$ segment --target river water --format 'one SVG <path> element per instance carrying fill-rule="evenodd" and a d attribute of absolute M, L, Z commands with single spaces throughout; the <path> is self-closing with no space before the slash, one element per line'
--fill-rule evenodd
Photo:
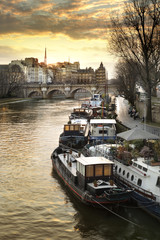
<path fill-rule="evenodd" d="M 140 209 L 130 206 L 120 208 L 116 213 L 132 222 L 128 222 L 104 209 L 96 209 L 85 206 L 77 201 L 70 195 L 52 170 L 52 165 L 50 157 L 52 152 L 58 145 L 59 134 L 62 132 L 64 124 L 68 121 L 68 117 L 73 107 L 80 106 L 80 102 L 73 100 L 55 100 L 34 100 L 0 105 L 0 240 L 26 240 L 30 239 L 35 240 L 63 240 L 71 239 L 78 240 L 82 239 L 91 240 L 152 240 L 150 239 L 159 240 L 160 235 L 159 224 L 156 220 L 149 216 Z M 133 221 L 136 225 L 132 224 Z"/>

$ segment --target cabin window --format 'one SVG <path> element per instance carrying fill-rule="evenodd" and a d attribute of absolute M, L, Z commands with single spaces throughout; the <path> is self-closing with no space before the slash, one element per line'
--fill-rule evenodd
<path fill-rule="evenodd" d="M 140 165 L 137 166 L 139 167 L 137 168 L 142 169 L 142 166 Z"/>
<path fill-rule="evenodd" d="M 78 131 L 79 130 L 79 126 L 77 125 L 73 126 L 76 128 L 74 129 Z"/>
<path fill-rule="evenodd" d="M 95 176 L 103 176 L 103 165 L 96 165 L 95 168 Z"/>
<path fill-rule="evenodd" d="M 127 178 L 129 178 L 129 171 L 127 174 Z"/>
<path fill-rule="evenodd" d="M 125 175 L 125 170 L 123 170 L 123 175 Z"/>
<path fill-rule="evenodd" d="M 160 187 L 160 177 L 158 177 L 157 180 L 156 186 L 159 187 Z"/>
<path fill-rule="evenodd" d="M 84 177 L 85 175 L 85 165 L 84 167 L 81 163 L 77 162 L 77 171 L 79 171 Z"/>
<path fill-rule="evenodd" d="M 86 177 L 93 177 L 94 176 L 93 165 L 89 166 L 86 166 Z"/>
<path fill-rule="evenodd" d="M 140 179 L 138 179 L 137 184 L 139 186 L 143 185 L 142 184 L 142 180 Z"/>
<path fill-rule="evenodd" d="M 138 163 L 133 163 L 133 167 L 134 165 L 136 168 L 137 164 Z"/>
<path fill-rule="evenodd" d="M 77 171 L 80 171 L 80 165 L 78 161 L 77 164 Z"/>
<path fill-rule="evenodd" d="M 117 167 L 118 168 L 116 164 L 115 171 L 117 171 Z"/>
<path fill-rule="evenodd" d="M 134 179 L 134 175 L 131 176 L 131 181 L 135 180 Z"/>
<path fill-rule="evenodd" d="M 107 164 L 109 165 L 104 165 L 104 176 L 110 176 L 111 174 L 111 165 Z"/>
<path fill-rule="evenodd" d="M 69 125 L 66 125 L 65 127 L 65 131 L 69 131 Z"/>
<path fill-rule="evenodd" d="M 121 173 L 121 168 L 119 168 L 119 173 Z"/>
<path fill-rule="evenodd" d="M 147 172 L 147 168 L 143 167 L 143 171 Z"/>
<path fill-rule="evenodd" d="M 70 130 L 73 131 L 74 130 L 74 126 L 70 126 Z"/>
<path fill-rule="evenodd" d="M 108 134 L 108 131 L 106 130 L 99 130 L 99 134 Z"/>

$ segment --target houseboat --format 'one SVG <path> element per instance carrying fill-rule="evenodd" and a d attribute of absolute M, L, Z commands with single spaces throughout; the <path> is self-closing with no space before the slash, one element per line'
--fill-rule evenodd
<path fill-rule="evenodd" d="M 120 203 L 126 202 L 130 199 L 130 195 L 133 190 L 121 188 L 114 183 L 113 174 L 113 169 L 114 163 L 111 161 L 103 157 L 86 157 L 74 150 L 70 150 L 59 146 L 59 147 L 54 150 L 51 156 L 53 166 L 53 170 L 55 170 L 61 179 L 72 193 L 75 197 L 85 204 L 93 206 L 102 207 L 103 205 L 116 206 Z"/>
<path fill-rule="evenodd" d="M 87 156 L 102 156 L 113 160 L 115 165 L 115 170 L 114 174 L 116 178 L 125 187 L 135 188 L 131 195 L 132 199 L 138 204 L 138 206 L 153 216 L 160 220 L 160 162 L 153 162 L 153 158 L 143 157 L 132 158 L 131 154 L 126 151 L 123 152 L 123 158 L 122 155 L 122 151 L 121 151 L 123 147 L 119 145 L 119 146 L 112 144 L 113 145 L 105 144 L 100 144 L 102 145 L 93 146 L 87 149 Z M 117 153 L 118 149 L 120 149 L 121 154 Z M 117 154 L 114 154 L 116 150 Z"/>
<path fill-rule="evenodd" d="M 85 108 L 74 108 L 73 111 L 69 117 L 70 122 L 73 118 L 74 119 L 78 118 L 78 119 L 82 118 L 89 119 L 92 113 L 92 112 L 88 110 L 90 109 Z"/>
<path fill-rule="evenodd" d="M 96 144 L 98 142 L 104 142 L 110 140 L 115 141 L 116 137 L 116 120 L 114 119 L 92 119 L 90 120 L 89 137 L 89 141 L 92 145 L 92 143 Z"/>
<path fill-rule="evenodd" d="M 65 145 L 76 149 L 84 147 L 87 143 L 88 142 L 87 125 L 79 122 L 80 123 L 66 124 L 64 125 L 64 129 L 62 133 L 60 135 L 59 140 L 59 144 Z"/>
<path fill-rule="evenodd" d="M 82 108 L 86 108 L 99 107 L 102 105 L 102 100 L 103 102 L 101 94 L 93 94 L 92 98 L 90 100 L 86 101 L 83 102 L 81 106 Z"/>

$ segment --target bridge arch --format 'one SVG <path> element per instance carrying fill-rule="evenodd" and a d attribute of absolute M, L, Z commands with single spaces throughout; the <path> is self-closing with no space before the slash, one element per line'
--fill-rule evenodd
<path fill-rule="evenodd" d="M 61 97 L 66 97 L 66 95 L 64 91 L 60 89 L 51 89 L 53 90 L 49 90 L 46 95 L 47 95 L 47 98 L 53 98 L 53 96 L 56 97 L 60 96 Z"/>
<path fill-rule="evenodd" d="M 86 97 L 91 97 L 93 93 L 92 92 L 91 90 L 85 87 L 77 87 L 73 89 L 72 89 L 70 93 L 70 97 L 73 98 L 75 98 L 77 92 L 79 95 L 79 96 Z"/>
<path fill-rule="evenodd" d="M 38 90 L 33 90 L 29 92 L 27 97 L 32 98 L 42 98 L 42 92 Z"/>

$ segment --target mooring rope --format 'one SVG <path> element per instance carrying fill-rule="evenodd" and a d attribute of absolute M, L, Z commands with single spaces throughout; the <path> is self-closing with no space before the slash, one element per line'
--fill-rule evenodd
<path fill-rule="evenodd" d="M 143 228 L 141 226 L 131 221 L 116 213 L 110 209 L 100 203 L 94 199 L 93 200 L 103 208 L 110 212 L 116 216 L 134 225 L 138 227 L 139 227 Z"/>

